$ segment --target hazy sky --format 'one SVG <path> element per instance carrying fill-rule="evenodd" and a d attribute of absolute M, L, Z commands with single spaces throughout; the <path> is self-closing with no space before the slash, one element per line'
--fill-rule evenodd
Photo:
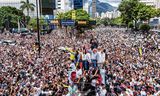
<path fill-rule="evenodd" d="M 112 5 L 113 6 L 119 7 L 117 6 L 120 4 L 121 0 L 100 0 L 98 1 L 105 2 L 106 2 Z"/>
<path fill-rule="evenodd" d="M 122 0 L 100 0 L 98 1 L 105 2 L 106 2 L 112 5 L 112 6 L 116 6 L 117 7 L 121 1 Z M 7 1 L 9 2 L 13 1 L 11 2 L 16 2 L 21 0 L 5 0 L 6 3 Z M 4 0 L 0 0 L 0 2 L 4 2 Z"/>

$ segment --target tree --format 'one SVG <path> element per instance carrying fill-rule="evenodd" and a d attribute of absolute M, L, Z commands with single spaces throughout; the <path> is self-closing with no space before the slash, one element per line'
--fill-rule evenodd
<path fill-rule="evenodd" d="M 125 25 L 123 23 L 123 19 L 120 17 L 116 17 L 118 18 L 114 18 L 110 20 L 110 24 L 113 25 L 119 25 L 117 26 Z"/>
<path fill-rule="evenodd" d="M 31 18 L 33 19 L 30 19 L 28 26 L 31 30 L 31 28 L 35 31 L 37 31 L 37 19 L 35 18 Z M 40 19 L 39 24 L 39 25 L 42 30 L 42 26 L 46 26 L 47 24 L 47 22 L 45 22 L 44 18 L 40 18 L 39 21 Z"/>
<path fill-rule="evenodd" d="M 119 26 L 124 25 L 123 20 L 121 17 L 116 17 L 118 18 L 111 18 L 113 19 L 108 18 L 104 18 L 102 19 L 98 18 L 97 21 L 98 26 L 99 25 L 103 24 L 105 26 L 112 25 L 110 26 L 114 25 L 118 25 Z"/>
<path fill-rule="evenodd" d="M 76 20 L 82 20 L 89 21 L 90 17 L 88 13 L 82 9 L 78 9 L 77 11 L 76 9 Z"/>
<path fill-rule="evenodd" d="M 140 3 L 139 8 L 140 6 L 138 14 L 138 18 L 142 21 L 147 21 L 145 20 L 149 21 L 149 19 L 155 17 L 156 15 L 156 11 L 153 7 L 144 5 L 145 4 Z"/>
<path fill-rule="evenodd" d="M 148 33 L 151 27 L 147 24 L 141 24 L 139 29 L 144 33 L 142 34 Z"/>
<path fill-rule="evenodd" d="M 72 19 L 72 15 L 73 11 L 75 11 L 76 19 L 75 18 L 76 21 L 81 20 L 89 21 L 90 17 L 89 15 L 85 10 L 81 9 L 76 9 L 78 10 L 71 10 L 65 13 L 59 13 L 57 14 L 57 18 L 56 19 L 70 20 Z"/>
<path fill-rule="evenodd" d="M 58 12 L 57 17 L 56 15 L 56 19 L 59 19 L 60 20 L 65 18 L 65 14 L 61 12 Z"/>
<path fill-rule="evenodd" d="M 144 20 L 148 20 L 156 15 L 155 12 L 156 14 L 156 9 L 152 8 L 154 7 L 148 6 L 140 2 L 138 1 L 140 0 L 123 0 L 119 6 L 118 10 L 121 12 L 121 16 L 125 24 L 128 25 L 129 22 L 134 22 L 134 26 L 136 30 L 137 28 L 137 24 L 139 20 L 143 21 Z"/>
<path fill-rule="evenodd" d="M 133 4 L 131 3 L 127 0 L 123 0 L 119 6 L 118 9 L 121 13 L 121 18 L 122 16 L 123 22 L 127 25 L 129 25 L 127 24 L 133 20 L 132 18 L 132 14 L 133 8 L 135 4 L 131 5 Z"/>
<path fill-rule="evenodd" d="M 22 6 L 21 4 L 20 8 L 21 8 L 23 12 L 26 8 L 27 12 L 27 16 L 29 16 L 29 10 L 34 11 L 35 4 L 34 6 L 34 4 L 29 2 L 29 0 L 26 0 L 26 3 L 25 1 L 21 1 Z"/>
<path fill-rule="evenodd" d="M 0 26 L 4 26 L 5 28 L 5 22 L 7 21 L 9 23 L 9 27 L 11 28 L 15 28 L 19 25 L 17 24 L 18 22 L 18 18 L 20 18 L 25 17 L 25 16 L 21 10 L 17 9 L 14 7 L 6 6 L 4 6 L 0 8 L 0 19 L 1 17 L 0 22 Z"/>
<path fill-rule="evenodd" d="M 159 17 L 160 17 L 160 8 L 156 10 L 156 16 Z"/>
<path fill-rule="evenodd" d="M 86 23 L 88 23 L 90 19 L 90 16 L 89 15 L 85 10 L 81 9 L 77 9 L 75 13 L 76 13 L 76 19 L 74 20 L 79 21 L 86 21 Z M 84 29 L 88 29 L 92 27 L 88 24 L 83 24 L 85 25 L 81 24 L 83 25 L 76 25 L 76 29 L 77 29 L 79 33 L 83 33 L 84 31 Z M 73 10 L 72 9 L 72 11 L 73 11 Z"/>
<path fill-rule="evenodd" d="M 56 17 L 56 19 L 65 20 L 72 20 L 72 17 L 73 11 L 75 11 L 75 18 L 76 16 L 75 21 L 86 21 L 88 23 L 90 19 L 90 16 L 89 15 L 85 10 L 81 9 L 77 9 L 77 10 L 71 10 L 65 13 L 58 13 Z M 76 27 L 78 31 L 82 31 L 79 33 L 83 33 L 83 29 L 85 28 L 89 28 L 89 25 L 87 24 L 85 25 L 78 25 L 74 26 Z"/>
<path fill-rule="evenodd" d="M 98 26 L 102 24 L 101 19 L 102 18 L 97 18 L 96 21 L 96 25 Z"/>
<path fill-rule="evenodd" d="M 125 22 L 123 23 L 126 23 L 127 26 L 129 22 L 134 22 L 135 24 L 135 29 L 137 29 L 137 21 L 139 20 L 138 15 L 140 3 L 139 0 L 123 0 L 120 5 L 118 9 L 121 13 L 121 16 Z"/>

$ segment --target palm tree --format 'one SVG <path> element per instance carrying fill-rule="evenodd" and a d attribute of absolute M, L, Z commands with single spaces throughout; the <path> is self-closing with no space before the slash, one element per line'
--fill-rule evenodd
<path fill-rule="evenodd" d="M 20 8 L 21 8 L 23 12 L 26 8 L 27 12 L 27 16 L 29 16 L 29 10 L 34 11 L 34 9 L 35 5 L 33 3 L 29 3 L 29 0 L 26 0 L 26 3 L 25 1 L 21 1 L 22 6 L 21 4 Z"/>
<path fill-rule="evenodd" d="M 56 19 L 61 20 L 63 20 L 65 17 L 65 13 L 59 12 L 58 12 L 56 16 Z M 61 22 L 59 25 L 60 30 L 62 27 Z"/>
<path fill-rule="evenodd" d="M 60 20 L 63 19 L 64 19 L 65 15 L 64 13 L 60 12 L 59 11 L 56 18 Z"/>

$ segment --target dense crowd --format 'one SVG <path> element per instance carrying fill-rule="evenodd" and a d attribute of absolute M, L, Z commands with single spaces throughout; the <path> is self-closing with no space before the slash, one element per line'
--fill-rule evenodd
<path fill-rule="evenodd" d="M 110 28 L 97 28 L 88 32 L 84 36 L 87 38 L 75 38 L 73 34 L 71 38 L 69 35 L 64 32 L 60 30 L 55 31 L 52 33 L 41 36 L 41 52 L 40 57 L 38 56 L 36 43 L 36 35 L 30 36 L 21 36 L 18 34 L 13 34 L 7 33 L 0 34 L 0 39 L 16 40 L 17 45 L 0 45 L 0 95 L 5 96 L 69 96 L 160 96 L 160 51 L 158 35 L 154 33 L 148 36 L 145 36 L 141 34 L 136 35 L 127 33 L 123 30 L 114 29 Z"/>

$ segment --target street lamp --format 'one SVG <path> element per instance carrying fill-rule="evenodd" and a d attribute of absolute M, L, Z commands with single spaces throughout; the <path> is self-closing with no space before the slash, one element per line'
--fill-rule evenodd
<path fill-rule="evenodd" d="M 39 14 L 38 8 L 39 10 L 38 2 L 40 1 L 36 0 L 36 4 L 37 16 L 37 35 L 38 43 L 37 41 L 38 45 L 38 54 L 40 58 L 41 49 L 40 38 L 39 23 L 39 16 L 38 12 Z"/>

